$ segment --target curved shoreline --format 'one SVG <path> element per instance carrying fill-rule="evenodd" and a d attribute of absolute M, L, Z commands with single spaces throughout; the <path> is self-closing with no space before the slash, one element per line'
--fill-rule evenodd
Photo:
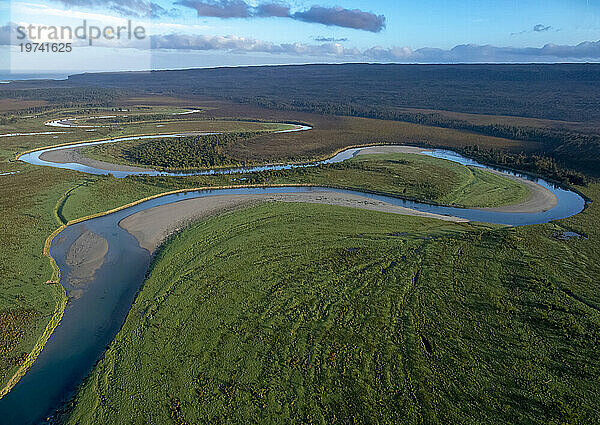
<path fill-rule="evenodd" d="M 64 312 L 67 300 L 65 288 L 60 283 L 61 272 L 50 252 L 50 247 L 54 238 L 65 229 L 70 226 L 92 219 L 112 214 L 143 203 L 152 200 L 171 195 L 193 192 L 232 189 L 279 187 L 283 188 L 288 187 L 310 187 L 315 185 L 303 184 L 273 184 L 269 185 L 233 185 L 213 187 L 209 186 L 194 188 L 174 190 L 146 197 L 112 209 L 71 220 L 56 229 L 47 239 L 44 246 L 44 253 L 49 259 L 54 272 L 47 284 L 59 284 L 62 296 L 57 305 L 55 312 L 44 333 L 36 343 L 33 350 L 28 356 L 25 363 L 21 366 L 6 386 L 0 393 L 0 399 L 9 392 L 32 365 L 60 321 Z M 430 217 L 439 218 L 432 214 Z M 61 220 L 57 215 L 57 220 Z M 421 215 L 429 215 L 426 213 Z"/>
<path fill-rule="evenodd" d="M 147 135 L 133 136 L 87 142 L 78 142 L 42 148 L 20 154 L 17 159 L 37 165 L 53 166 L 97 174 L 111 174 L 117 177 L 124 177 L 128 175 L 155 175 L 172 176 L 205 175 L 299 168 L 339 162 L 352 157 L 372 153 L 410 153 L 431 156 L 435 156 L 436 150 L 402 145 L 384 145 L 380 144 L 364 145 L 343 148 L 322 159 L 309 162 L 284 164 L 276 163 L 246 167 L 222 167 L 193 171 L 163 171 L 128 165 L 115 164 L 88 158 L 80 154 L 78 147 L 99 144 L 112 143 L 156 137 L 183 137 L 185 134 L 166 134 L 161 136 Z M 491 172 L 517 181 L 525 186 L 530 193 L 530 198 L 517 204 L 498 207 L 481 209 L 495 212 L 532 213 L 547 211 L 555 207 L 558 201 L 555 195 L 547 188 L 522 176 L 488 168 L 482 165 L 478 165 Z M 273 133 L 280 133 L 310 130 L 312 128 L 298 125 L 294 129 L 278 131 Z M 30 154 L 40 152 L 37 156 L 31 158 L 23 159 L 24 155 Z"/>
<path fill-rule="evenodd" d="M 46 241 L 44 247 L 44 253 L 49 259 L 54 272 L 47 284 L 57 284 L 56 301 L 56 308 L 43 334 L 38 340 L 26 360 L 0 392 L 0 399 L 14 387 L 34 363 L 63 317 L 67 300 L 67 292 L 65 288 L 60 282 L 60 269 L 49 251 L 55 237 L 68 227 L 85 221 L 115 213 L 154 199 L 182 193 L 221 190 L 237 190 L 259 188 L 305 188 L 317 185 L 303 184 L 273 184 L 269 185 L 233 185 L 214 187 L 205 187 L 175 190 L 140 199 L 113 209 L 68 221 L 53 232 Z M 392 145 L 383 145 L 377 144 L 342 148 L 326 159 L 319 163 L 328 163 L 339 162 L 357 155 L 372 153 L 378 149 L 392 150 L 396 149 L 434 156 L 435 150 L 422 148 Z M 492 213 L 496 212 L 516 215 L 527 215 L 532 213 L 550 211 L 558 202 L 557 197 L 546 188 L 535 182 L 528 181 L 523 177 L 516 175 L 512 176 L 505 172 L 496 171 L 511 178 L 520 179 L 537 188 L 542 192 L 551 194 L 545 198 L 553 200 L 554 204 L 548 204 L 538 205 L 535 210 L 531 208 L 525 211 L 522 204 L 510 206 L 514 210 L 506 212 L 501 209 L 479 209 L 482 211 Z M 89 142 L 74 142 L 31 150 L 17 155 L 18 160 L 28 153 L 64 149 L 74 149 L 87 144 L 116 142 L 138 138 L 146 138 L 161 137 L 166 135 L 144 135 L 113 139 L 106 139 Z M 412 209 L 412 214 L 453 221 L 470 221 L 448 214 L 442 216 L 423 209 Z M 311 127 L 296 126 L 293 130 L 278 131 L 281 133 L 307 130 Z M 374 194 L 370 199 L 377 199 L 386 196 Z M 155 241 L 145 246 L 153 248 L 157 245 Z M 297 167 L 315 165 L 313 163 L 297 165 Z M 453 207 L 443 207 L 447 210 L 461 210 Z M 462 209 L 466 211 L 475 211 L 476 209 Z M 353 191 L 364 194 L 368 191 Z M 218 171 L 227 173 L 227 169 Z M 141 246 L 144 241 L 138 240 Z M 61 218 L 56 216 L 60 223 Z M 448 159 L 441 156 L 437 158 Z M 168 205 L 173 206 L 173 201 Z"/>
<path fill-rule="evenodd" d="M 172 207 L 183 199 L 203 198 L 214 197 L 220 195 L 214 191 L 222 191 L 236 194 L 261 189 L 268 193 L 287 193 L 283 190 L 268 190 L 273 189 L 297 188 L 297 192 L 301 192 L 305 189 L 310 189 L 310 185 L 302 184 L 283 184 L 279 185 L 233 185 L 218 187 L 206 187 L 176 190 L 147 197 L 121 206 L 113 209 L 72 220 L 58 228 L 46 241 L 45 247 L 55 272 L 52 278 L 60 277 L 60 269 L 50 252 L 50 246 L 57 235 L 70 226 L 97 218 L 110 215 L 147 202 L 149 203 L 145 209 L 137 211 L 146 211 L 156 206 L 165 205 Z M 60 283 L 61 299 L 57 301 L 56 309 L 52 319 L 48 324 L 45 332 L 36 344 L 35 349 L 29 354 L 27 364 L 23 365 L 11 380 L 11 388 L 15 386 L 33 364 L 54 332 L 65 312 L 67 289 Z M 342 194 L 352 192 L 362 197 L 377 201 L 388 199 L 398 201 L 392 203 L 402 207 L 406 205 L 422 205 L 414 211 L 413 207 L 412 214 L 428 216 L 432 218 L 443 218 L 456 221 L 468 221 L 470 220 L 455 220 L 451 217 L 435 217 L 429 213 L 436 211 L 448 211 L 441 213 L 446 216 L 452 216 L 451 211 L 455 211 L 461 214 L 469 213 L 472 215 L 479 216 L 476 209 L 462 209 L 437 206 L 433 205 L 424 207 L 422 203 L 402 200 L 398 198 L 391 198 L 384 195 L 370 195 L 364 192 L 339 189 L 331 189 Z M 515 225 L 519 225 L 520 216 L 528 216 L 537 217 L 537 214 L 508 214 L 507 217 L 512 217 L 517 220 Z M 318 186 L 314 189 L 321 195 L 327 192 L 327 188 Z M 120 226 L 116 225 L 132 237 L 137 236 Z M 173 198 L 173 195 L 183 194 L 183 198 Z M 157 202 L 148 202 L 159 198 L 166 198 Z M 399 214 L 407 214 L 406 208 Z M 138 239 L 138 247 L 144 242 Z M 135 209 L 130 215 L 136 215 Z M 486 212 L 489 216 L 494 212 Z M 153 245 L 147 245 L 151 250 Z M 543 215 L 537 219 L 542 220 Z M 130 217 L 126 215 L 121 218 Z M 161 236 L 158 241 L 162 240 Z"/>
<path fill-rule="evenodd" d="M 394 205 L 378 200 L 358 195 L 338 192 L 333 189 L 330 191 L 266 194 L 240 194 L 216 195 L 199 198 L 192 198 L 169 203 L 145 209 L 123 218 L 117 225 L 131 234 L 138 240 L 140 246 L 152 254 L 156 249 L 171 233 L 179 231 L 195 221 L 210 216 L 238 207 L 258 202 L 292 202 L 338 206 L 402 215 L 422 217 L 457 223 L 468 223 L 467 219 L 424 212 L 401 206 Z"/>
<path fill-rule="evenodd" d="M 147 139 L 162 137 L 181 137 L 193 135 L 212 134 L 224 134 L 217 132 L 200 132 L 161 133 L 143 134 L 136 134 L 119 137 L 94 139 L 85 141 L 76 141 L 57 144 L 26 150 L 19 153 L 15 156 L 15 160 L 22 160 L 21 158 L 25 155 L 43 151 L 49 151 L 58 150 L 60 147 L 66 149 L 89 145 L 109 143 L 113 143 L 121 141 L 128 141 L 146 138 Z M 276 134 L 303 131 L 312 129 L 312 127 L 305 125 L 284 123 L 272 122 L 266 122 L 263 124 L 285 124 L 295 126 L 295 128 L 275 131 L 267 131 L 267 132 Z"/>
<path fill-rule="evenodd" d="M 61 271 L 56 261 L 51 254 L 50 250 L 53 240 L 64 230 L 68 227 L 85 221 L 115 213 L 151 200 L 165 196 L 188 192 L 211 190 L 242 188 L 259 188 L 265 186 L 255 185 L 247 185 L 245 186 L 236 186 L 204 187 L 171 191 L 143 198 L 110 210 L 70 220 L 56 229 L 49 235 L 44 244 L 43 254 L 49 259 L 52 270 L 51 278 L 45 282 L 48 285 L 53 285 L 59 287 L 55 310 L 43 333 L 34 345 L 33 349 L 27 356 L 26 360 L 17 370 L 2 389 L 0 389 L 0 399 L 7 395 L 12 389 L 26 373 L 33 364 L 39 355 L 63 317 L 68 300 L 65 287 L 60 283 L 61 277 Z M 278 187 L 300 187 L 305 185 L 282 185 Z M 277 188 L 279 185 L 270 185 Z"/>
<path fill-rule="evenodd" d="M 51 278 L 45 284 L 52 284 L 56 289 L 55 295 L 56 305 L 54 312 L 44 331 L 23 363 L 0 392 L 0 400 L 14 388 L 33 365 L 63 318 L 68 300 L 66 288 L 61 283 L 62 274 L 56 260 L 51 253 L 51 247 L 54 240 L 59 234 L 69 227 L 87 221 L 117 213 L 122 211 L 156 199 L 179 194 L 208 191 L 235 189 L 299 188 L 310 188 L 310 185 L 302 184 L 283 184 L 279 185 L 247 185 L 208 187 L 175 190 L 143 198 L 109 210 L 70 220 L 53 231 L 46 240 L 44 246 L 44 255 L 48 257 L 53 271 Z M 468 220 L 452 217 L 443 217 L 432 214 L 415 211 L 411 213 L 409 209 L 400 207 L 403 212 L 397 212 L 402 215 L 417 215 L 457 222 L 467 222 Z M 179 202 L 172 202 L 165 205 L 171 206 Z M 132 233 L 124 229 L 135 237 Z"/>
<path fill-rule="evenodd" d="M 0 399 L 9 393 L 34 363 L 58 325 L 62 319 L 67 302 L 67 298 L 66 289 L 60 284 L 61 272 L 55 260 L 51 255 L 50 248 L 53 241 L 56 236 L 66 229 L 67 225 L 63 224 L 48 236 L 45 242 L 43 252 L 48 259 L 52 268 L 52 277 L 45 283 L 58 289 L 53 290 L 53 294 L 56 298 L 56 305 L 53 313 L 42 334 L 38 339 L 22 364 L 8 381 L 4 388 L 0 389 Z"/>
<path fill-rule="evenodd" d="M 546 188 L 532 181 L 519 176 L 513 175 L 497 170 L 486 168 L 485 170 L 495 174 L 518 182 L 522 184 L 527 188 L 529 195 L 527 199 L 516 204 L 505 205 L 498 207 L 479 207 L 482 211 L 487 211 L 513 213 L 533 213 L 550 210 L 556 206 L 558 202 L 556 195 Z M 387 146 L 382 146 L 366 147 L 356 152 L 355 156 L 384 153 L 405 153 L 430 156 L 435 152 L 433 149 L 422 148 L 410 146 L 403 146 L 389 145 Z"/>

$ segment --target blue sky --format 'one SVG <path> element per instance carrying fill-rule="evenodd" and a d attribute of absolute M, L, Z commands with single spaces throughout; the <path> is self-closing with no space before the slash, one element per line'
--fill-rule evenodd
<path fill-rule="evenodd" d="M 598 61 L 600 57 L 600 0 L 540 0 L 476 1 L 422 0 L 418 2 L 375 0 L 368 1 L 302 0 L 134 0 L 22 0 L 1 2 L 0 7 L 0 68 L 22 71 L 69 71 L 126 70 L 260 64 L 327 62 L 535 62 Z M 19 43 L 35 39 L 17 40 L 15 36 L 17 26 L 78 26 L 84 20 L 101 28 L 130 19 L 146 29 L 146 40 L 134 43 L 115 42 L 99 38 L 92 47 L 82 40 L 74 40 L 73 53 L 37 55 L 20 51 Z M 41 41 L 57 41 L 45 34 Z"/>

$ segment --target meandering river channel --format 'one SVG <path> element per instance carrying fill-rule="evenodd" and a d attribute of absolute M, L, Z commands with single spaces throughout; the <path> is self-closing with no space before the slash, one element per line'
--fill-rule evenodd
<path fill-rule="evenodd" d="M 118 225 L 122 220 L 139 212 L 155 207 L 193 198 L 208 198 L 225 195 L 246 196 L 265 196 L 306 193 L 333 192 L 342 197 L 361 197 L 371 201 L 437 215 L 457 217 L 463 219 L 516 226 L 543 223 L 577 214 L 585 208 L 585 201 L 580 195 L 541 179 L 536 179 L 517 173 L 499 170 L 512 177 L 527 179 L 547 190 L 557 198 L 553 207 L 533 212 L 504 212 L 487 209 L 468 209 L 447 207 L 354 191 L 315 187 L 290 187 L 244 188 L 200 191 L 168 195 L 150 200 L 123 210 L 66 227 L 52 242 L 51 252 L 62 272 L 61 282 L 70 298 L 62 320 L 34 364 L 8 395 L 0 400 L 0 423 L 14 425 L 34 424 L 42 422 L 75 393 L 77 387 L 90 372 L 121 327 L 129 311 L 150 263 L 150 253 L 141 247 L 137 239 Z M 73 284 L 69 278 L 72 272 L 67 260 L 70 247 L 84 232 L 92 232 L 108 241 L 108 249 L 103 263 L 89 282 Z M 218 169 L 201 171 L 194 174 L 206 174 L 246 172 L 304 167 L 341 162 L 369 149 L 376 151 L 379 147 L 348 149 L 326 160 L 308 164 L 262 166 L 243 169 Z M 91 167 L 76 163 L 57 163 L 39 158 L 45 153 L 63 147 L 41 150 L 21 156 L 20 160 L 33 164 L 63 168 L 97 174 L 107 174 L 110 170 Z M 493 169 L 447 150 L 422 151 L 422 153 L 472 166 Z M 112 172 L 117 178 L 132 174 L 169 175 L 180 175 L 151 171 Z M 134 138 L 122 138 L 93 143 L 111 143 Z M 92 143 L 83 143 L 68 147 L 72 149 Z M 299 127 L 293 131 L 301 131 L 309 128 Z M 182 135 L 168 135 L 176 138 Z"/>

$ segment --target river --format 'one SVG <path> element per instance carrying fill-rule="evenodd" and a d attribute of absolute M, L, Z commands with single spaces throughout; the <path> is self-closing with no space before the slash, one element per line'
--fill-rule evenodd
<path fill-rule="evenodd" d="M 585 201 L 580 195 L 541 179 L 534 179 L 522 174 L 503 171 L 508 174 L 530 179 L 553 193 L 558 201 L 553 208 L 533 213 L 517 213 L 446 207 L 380 195 L 338 189 L 301 187 L 244 188 L 200 191 L 168 195 L 150 200 L 112 214 L 69 226 L 52 241 L 51 252 L 62 272 L 61 282 L 70 298 L 62 320 L 34 364 L 8 395 L 0 400 L 0 424 L 23 425 L 41 423 L 74 394 L 76 388 L 85 379 L 123 324 L 150 263 L 150 254 L 140 247 L 137 240 L 118 225 L 121 220 L 140 211 L 186 199 L 228 194 L 261 194 L 333 191 L 343 194 L 359 195 L 372 199 L 421 211 L 464 218 L 469 220 L 517 226 L 543 223 L 577 214 L 585 208 Z M 89 230 L 103 237 L 108 241 L 109 248 L 103 264 L 89 283 L 75 287 L 69 283 L 70 269 L 66 262 L 66 255 L 73 242 L 84 232 Z M 356 155 L 362 148 L 352 148 L 339 153 L 328 160 L 302 165 L 281 165 L 254 167 L 243 171 L 271 170 L 340 162 Z M 59 164 L 40 160 L 37 153 L 22 155 L 21 160 L 36 164 L 103 174 L 107 171 L 82 169 L 79 164 Z M 450 151 L 435 149 L 424 154 L 482 168 L 491 168 Z M 202 174 L 231 173 L 240 170 L 204 170 Z M 118 141 L 114 139 L 103 143 Z"/>

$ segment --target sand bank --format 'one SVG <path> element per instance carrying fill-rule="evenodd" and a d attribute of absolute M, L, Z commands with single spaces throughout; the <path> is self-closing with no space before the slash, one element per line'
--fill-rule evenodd
<path fill-rule="evenodd" d="M 91 280 L 96 272 L 102 265 L 105 257 L 108 251 L 108 243 L 106 239 L 99 235 L 86 229 L 71 246 L 66 256 L 66 263 L 71 269 L 68 277 L 70 285 L 77 286 L 83 284 Z"/>
<path fill-rule="evenodd" d="M 134 214 L 122 220 L 118 225 L 133 235 L 139 242 L 141 247 L 152 253 L 168 235 L 181 229 L 194 220 L 247 204 L 258 202 L 300 202 L 342 206 L 404 215 L 419 216 L 432 218 L 455 222 L 468 222 L 464 219 L 422 212 L 398 206 L 357 195 L 334 192 L 324 191 L 322 192 L 266 194 L 220 195 L 191 199 L 155 207 Z"/>
<path fill-rule="evenodd" d="M 44 161 L 63 164 L 68 163 L 75 163 L 91 167 L 108 171 L 141 172 L 146 172 L 151 170 L 143 168 L 132 166 L 111 163 L 88 158 L 80 153 L 80 148 L 75 147 L 67 147 L 62 149 L 45 152 L 38 157 Z"/>

